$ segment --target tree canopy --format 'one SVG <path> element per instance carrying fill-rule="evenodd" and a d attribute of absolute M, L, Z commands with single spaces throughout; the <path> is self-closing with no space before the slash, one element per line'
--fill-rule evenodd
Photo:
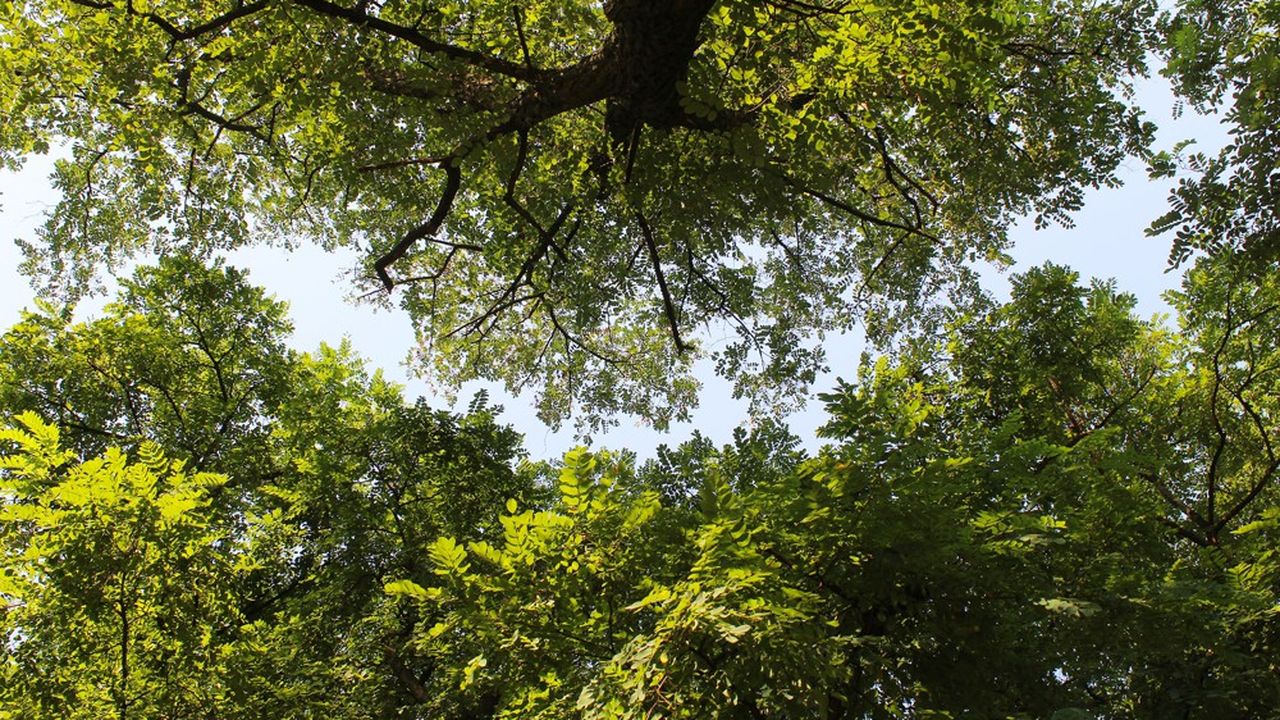
<path fill-rule="evenodd" d="M 1275 486 L 1274 425 L 1253 426 L 1247 417 L 1271 417 L 1275 365 L 1244 348 L 1274 331 L 1275 313 L 1255 314 L 1224 337 L 1196 333 L 1201 317 L 1187 317 L 1177 334 L 1131 316 L 1132 300 L 1107 286 L 1079 287 L 1073 274 L 1050 265 L 1021 277 L 1011 303 L 977 317 L 958 317 L 946 343 L 897 362 L 869 362 L 858 382 L 829 395 L 828 448 L 772 477 L 747 470 L 739 459 L 757 445 L 749 438 L 696 464 L 646 468 L 636 473 L 610 455 L 569 454 L 559 477 L 560 500 L 550 512 L 507 506 L 501 542 L 439 540 L 430 550 L 440 584 L 389 586 L 388 591 L 448 615 L 421 635 L 421 645 L 458 660 L 440 694 L 500 692 L 500 710 L 513 717 L 961 717 L 1006 718 L 1277 717 L 1276 637 Z M 692 491 L 683 503 L 660 500 L 649 478 L 683 473 Z M 1221 284 L 1209 271 L 1189 282 L 1188 296 Z M 1205 304 L 1241 317 L 1237 299 L 1219 295 Z M 1066 347 L 1095 349 L 1084 362 Z"/>
<path fill-rule="evenodd" d="M 6 639 L 0 678 L 0 717 L 299 717 L 325 708 L 343 718 L 359 709 L 384 718 L 408 691 L 383 667 L 413 662 L 409 633 L 415 616 L 386 610 L 384 582 L 431 577 L 420 549 L 443 533 L 472 539 L 493 526 L 492 508 L 513 497 L 529 503 L 542 492 L 533 486 L 534 470 L 518 467 L 518 435 L 492 423 L 493 410 L 479 398 L 464 418 L 406 402 L 397 388 L 367 372 L 348 346 L 303 354 L 286 349 L 284 308 L 233 270 L 173 257 L 139 272 L 101 319 L 77 324 L 52 305 L 27 316 L 0 340 L 0 408 L 18 421 L 7 431 L 0 494 L 0 635 Z M 359 672 L 375 675 L 350 694 L 343 690 Z"/>
<path fill-rule="evenodd" d="M 272 0 L 32 0 L 3 9 L 0 153 L 10 161 L 69 141 L 72 152 L 55 173 L 63 198 L 29 252 L 27 271 L 49 287 L 74 296 L 101 269 L 139 250 L 214 249 L 270 240 L 356 247 L 368 255 L 356 284 L 407 309 L 420 328 L 421 364 L 446 384 L 482 377 L 537 390 L 542 417 L 555 424 L 578 408 L 589 424 L 621 410 L 663 426 L 697 399 L 691 363 L 707 353 L 697 334 L 710 323 L 729 328 L 736 340 L 710 354 L 741 394 L 761 402 L 800 398 L 824 362 L 817 338 L 869 317 L 873 331 L 919 316 L 922 299 L 972 285 L 966 262 L 1000 257 L 1010 221 L 1028 212 L 1063 221 L 1088 187 L 1111 183 L 1120 159 L 1146 148 L 1151 129 L 1123 96 L 1134 76 L 1143 73 L 1154 6 L 1150 0 L 927 2 L 921 0 L 504 2 Z"/>
<path fill-rule="evenodd" d="M 11 167 L 31 153 L 61 151 L 54 179 L 64 194 L 26 258 L 43 295 L 0 339 L 0 720 L 59 718 L 411 719 L 424 718 L 906 718 L 1280 718 L 1280 276 L 1277 272 L 1277 0 L 1183 1 L 1168 9 L 1138 0 L 704 0 L 498 3 L 491 0 L 27 0 L 0 5 L 0 159 Z M 699 433 L 641 463 L 630 451 L 579 448 L 554 461 L 531 461 L 482 393 L 458 414 L 409 399 L 345 343 L 304 352 L 288 347 L 288 309 L 216 255 L 225 248 L 270 241 L 359 247 L 367 258 L 353 279 L 376 300 L 401 303 L 419 323 L 421 362 L 450 384 L 481 376 L 537 389 L 543 417 L 601 423 L 623 410 L 664 426 L 697 398 L 691 363 L 707 354 L 754 401 L 779 403 L 804 391 L 822 364 L 820 337 L 862 322 L 879 347 L 822 399 L 830 418 L 808 450 L 783 423 L 762 415 L 721 448 Z M 1117 164 L 1135 155 L 1178 184 L 1150 233 L 1174 232 L 1170 263 L 1184 274 L 1169 318 L 1138 318 L 1133 296 L 1050 262 L 1015 275 L 1009 300 L 995 300 L 974 281 L 972 262 L 1000 259 L 1014 217 L 1066 222 L 1087 187 L 1114 182 Z M 1219 153 L 1150 148 L 1152 132 L 1127 92 L 1152 59 L 1189 107 L 1221 111 L 1232 135 Z M 152 250 L 98 317 L 78 320 L 74 304 L 101 272 Z M 713 351 L 697 333 L 719 322 L 738 339 Z"/>
<path fill-rule="evenodd" d="M 1280 286 L 1268 275 L 1242 293 L 1234 264 L 1201 262 L 1177 297 L 1178 328 L 1135 318 L 1132 298 L 1051 264 L 1018 277 L 1011 302 L 950 315 L 945 335 L 864 364 L 858 379 L 827 395 L 826 447 L 806 454 L 782 426 L 764 423 L 720 449 L 698 437 L 639 466 L 626 452 L 574 450 L 553 466 L 517 464 L 511 433 L 494 426 L 482 398 L 461 418 L 410 405 L 341 350 L 278 357 L 280 392 L 257 391 L 256 429 L 228 432 L 224 454 L 200 458 L 171 434 L 180 415 L 189 433 L 224 423 L 200 389 L 216 395 L 217 377 L 198 344 L 179 343 L 188 356 L 139 371 L 135 385 L 108 387 L 50 406 L 42 388 L 63 369 L 0 352 L 5 372 L 31 379 L 3 400 L 6 412 L 25 411 L 3 432 L 0 465 L 0 717 L 474 718 L 685 717 L 1275 718 L 1280 702 L 1276 602 L 1280 594 L 1277 387 Z M 126 362 L 116 350 L 155 342 L 154 328 L 175 322 L 165 298 L 173 287 L 240 300 L 189 307 L 191 328 L 235 316 L 246 327 L 279 311 L 232 272 L 173 261 L 141 275 L 103 320 L 69 326 L 48 312 L 27 317 L 4 341 L 39 335 L 104 369 Z M 125 421 L 102 408 L 147 407 L 175 382 L 187 392 Z M 249 364 L 233 345 L 222 360 L 224 377 Z M 63 434 L 36 413 L 64 420 Z"/>

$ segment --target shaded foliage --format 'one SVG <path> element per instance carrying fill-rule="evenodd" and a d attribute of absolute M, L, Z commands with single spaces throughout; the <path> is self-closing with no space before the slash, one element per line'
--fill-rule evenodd
<path fill-rule="evenodd" d="M 462 419 L 406 404 L 339 350 L 286 361 L 288 395 L 262 418 L 277 475 L 241 488 L 236 513 L 224 509 L 239 468 L 225 464 L 221 476 L 190 473 L 148 441 L 90 458 L 29 412 L 3 436 L 14 451 L 4 459 L 6 679 L 0 709 L 20 717 L 83 715 L 286 717 L 834 717 L 1275 717 L 1280 508 L 1274 455 L 1280 286 L 1264 277 L 1244 289 L 1232 257 L 1200 261 L 1172 302 L 1181 310 L 1177 329 L 1134 318 L 1132 298 L 1101 282 L 1085 287 L 1065 268 L 1046 265 L 1016 278 L 1011 302 L 951 315 L 948 333 L 863 365 L 859 378 L 828 395 L 827 447 L 809 456 L 780 425 L 763 423 L 720 449 L 699 437 L 637 468 L 630 454 L 574 450 L 554 467 L 518 466 L 511 432 L 494 427 L 482 400 Z"/>

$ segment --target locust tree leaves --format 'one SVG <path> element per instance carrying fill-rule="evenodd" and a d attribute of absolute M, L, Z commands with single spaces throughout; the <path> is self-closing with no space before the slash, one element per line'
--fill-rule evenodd
<path fill-rule="evenodd" d="M 575 450 L 554 466 L 519 465 L 512 434 L 494 426 L 482 402 L 464 419 L 409 405 L 340 348 L 282 359 L 286 391 L 262 405 L 266 439 L 243 436 L 269 471 L 219 458 L 224 475 L 206 476 L 145 441 L 97 453 L 71 448 L 93 433 L 59 430 L 27 412 L 0 435 L 8 450 L 0 467 L 5 648 L 0 709 L 22 717 L 148 713 L 161 701 L 175 713 L 265 717 L 653 717 L 829 716 L 1164 717 L 1188 714 L 1267 718 L 1276 705 L 1277 495 L 1275 460 L 1277 285 L 1224 258 L 1200 262 L 1174 300 L 1181 313 L 1177 330 L 1133 317 L 1131 299 L 1103 282 L 1085 287 L 1066 269 L 1048 265 L 1016 278 L 1011 302 L 954 316 L 946 337 L 919 341 L 890 359 L 869 360 L 857 380 L 829 395 L 825 449 L 807 457 L 783 429 L 764 424 L 719 450 L 700 438 L 637 469 L 627 453 Z M 130 315 L 135 331 L 164 319 Z M 213 383 L 198 362 L 183 371 Z"/>
<path fill-rule="evenodd" d="M 284 346 L 290 328 L 283 304 L 270 299 L 263 290 L 248 283 L 244 272 L 216 264 L 209 267 L 188 256 L 172 256 L 124 281 L 119 300 L 107 307 L 102 318 L 84 323 L 72 322 L 72 308 L 43 303 L 6 332 L 0 342 L 0 400 L 11 414 L 28 409 L 61 426 L 68 446 L 89 457 L 107 448 L 149 440 L 201 467 L 222 469 L 248 461 L 248 455 L 261 454 L 266 434 L 265 420 L 282 396 L 294 355 Z"/>
<path fill-rule="evenodd" d="M 1199 110 L 1221 113 L 1232 135 L 1220 152 L 1165 153 L 1156 157 L 1152 174 L 1181 177 L 1170 198 L 1170 210 L 1151 225 L 1150 234 L 1175 232 L 1171 261 L 1179 265 L 1198 253 L 1244 252 L 1265 268 L 1274 264 L 1280 244 L 1280 225 L 1275 208 L 1280 204 L 1276 127 L 1280 109 L 1274 89 L 1280 78 L 1280 68 L 1275 59 L 1280 51 L 1280 4 L 1270 0 L 1247 0 L 1223 4 L 1188 0 L 1163 16 L 1161 22 L 1163 49 L 1169 60 L 1165 73 L 1185 100 Z M 1192 145 L 1193 138 L 1177 148 L 1181 151 Z"/>
<path fill-rule="evenodd" d="M 349 346 L 323 347 L 310 355 L 285 349 L 285 309 L 235 270 L 176 256 L 139 272 L 100 319 L 78 322 L 51 305 L 26 316 L 0 340 L 0 408 L 22 422 L 2 434 L 7 454 L 0 476 L 4 617 L 6 691 L 0 709 L 18 717 L 117 716 L 122 701 L 129 716 L 158 716 L 161 702 L 183 717 L 202 714 L 291 719 L 324 711 L 340 718 L 367 711 L 386 716 L 414 699 L 402 678 L 422 661 L 407 648 L 413 615 L 397 614 L 382 593 L 383 580 L 411 576 L 424 565 L 421 549 L 443 533 L 470 538 L 492 523 L 489 508 L 510 498 L 535 503 L 534 469 L 518 469 L 518 435 L 493 423 L 493 409 L 478 401 L 464 417 L 408 403 L 398 388 L 366 369 Z M 125 690 L 119 683 L 122 662 L 133 668 Z M 204 484 L 203 469 L 216 469 L 222 481 Z M 133 633 L 126 659 L 118 655 L 125 632 Z"/>
<path fill-rule="evenodd" d="M 565 457 L 551 508 L 495 507 L 504 533 L 481 541 L 439 540 L 427 551 L 437 580 L 430 585 L 388 584 L 389 594 L 431 616 L 416 631 L 418 650 L 438 660 L 431 712 L 478 707 L 498 717 L 744 717 L 797 716 L 1165 717 L 1183 712 L 1266 717 L 1280 688 L 1274 677 L 1277 555 L 1266 543 L 1276 528 L 1276 483 L 1265 472 L 1269 439 L 1250 419 L 1274 417 L 1269 367 L 1271 292 L 1233 296 L 1228 278 L 1205 267 L 1188 281 L 1182 334 L 1132 316 L 1132 300 L 1104 283 L 1082 288 L 1065 269 L 1048 265 L 1016 279 L 1013 301 L 976 316 L 956 316 L 948 341 L 867 365 L 859 380 L 829 396 L 828 447 L 810 459 L 788 461 L 767 432 L 719 451 L 698 440 L 638 472 L 617 456 L 576 451 Z M 778 454 L 782 469 L 740 461 L 754 451 Z M 1217 533 L 1208 525 L 1210 495 L 1218 497 Z M 1230 519 L 1221 512 L 1227 497 L 1241 506 Z M 1179 432 L 1177 442 L 1152 439 Z"/>
<path fill-rule="evenodd" d="M 1057 221 L 1079 206 L 1084 188 L 1111 183 L 1119 160 L 1146 145 L 1151 130 L 1120 95 L 1145 62 L 1144 33 L 1154 9 L 1146 0 L 1105 2 L 862 0 L 855 2 L 687 2 L 676 12 L 654 0 L 579 2 L 342 3 L 320 0 L 213 3 L 172 0 L 117 4 L 92 0 L 42 0 L 6 6 L 0 43 L 0 110 L 8 119 L 0 151 L 10 162 L 60 141 L 72 147 L 54 175 L 63 198 L 29 251 L 28 272 L 51 287 L 74 295 L 97 270 L 142 249 L 206 251 L 271 240 L 355 247 L 368 255 L 362 281 L 407 309 L 420 327 L 422 367 L 447 385 L 485 377 L 537 392 L 541 417 L 555 424 L 577 412 L 594 425 L 623 410 L 663 427 L 696 403 L 691 363 L 705 352 L 698 333 L 727 327 L 735 339 L 713 354 L 740 393 L 762 403 L 799 398 L 824 362 L 813 335 L 847 329 L 861 316 L 884 328 L 917 316 L 924 297 L 971 284 L 966 261 L 999 257 L 1009 221 L 1030 211 Z"/>
<path fill-rule="evenodd" d="M 233 590 L 236 560 L 228 537 L 208 522 L 209 494 L 226 481 L 225 477 L 189 472 L 154 445 L 142 445 L 135 462 L 116 449 L 81 464 L 58 445 L 58 432 L 30 412 L 0 434 L 13 452 L 0 457 L 0 578 L 0 598 L 5 608 L 0 623 L 5 640 L 0 710 L 13 717 L 146 717 L 174 711 L 185 715 L 218 712 L 225 706 L 220 635 L 238 624 Z"/>

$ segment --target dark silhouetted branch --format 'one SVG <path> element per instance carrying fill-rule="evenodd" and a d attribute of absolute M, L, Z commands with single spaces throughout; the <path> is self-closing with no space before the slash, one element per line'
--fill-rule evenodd
<path fill-rule="evenodd" d="M 637 212 L 635 216 L 640 228 L 650 259 L 660 291 L 664 312 L 678 353 L 685 353 L 689 348 L 681 337 L 677 314 L 662 266 L 660 258 L 651 227 L 641 212 Z"/>
<path fill-rule="evenodd" d="M 441 163 L 446 173 L 446 183 L 435 210 L 427 221 L 409 232 L 389 251 L 377 259 L 374 264 L 376 274 L 388 292 L 394 287 L 394 283 L 386 269 L 405 255 L 412 246 L 420 240 L 435 237 L 452 208 L 453 203 L 461 184 L 461 173 L 459 168 L 451 161 Z M 479 249 L 472 246 L 468 246 L 472 249 Z"/>

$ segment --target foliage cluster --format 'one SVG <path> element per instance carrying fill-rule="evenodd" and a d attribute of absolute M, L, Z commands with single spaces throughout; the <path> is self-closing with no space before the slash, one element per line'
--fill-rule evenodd
<path fill-rule="evenodd" d="M 362 362 L 345 345 L 303 355 L 285 348 L 284 307 L 245 282 L 242 273 L 185 258 L 141 270 L 100 320 L 75 324 L 56 307 L 29 314 L 0 340 L 4 410 L 21 421 L 5 435 L 18 452 L 7 459 L 2 490 L 5 666 L 0 708 L 14 717 L 282 717 L 281 703 L 294 703 L 297 713 L 384 713 L 394 675 L 357 683 L 358 673 L 396 659 L 407 641 L 414 616 L 390 609 L 382 591 L 385 581 L 429 574 L 420 547 L 444 533 L 470 539 L 495 524 L 490 508 L 510 498 L 536 497 L 531 471 L 519 466 L 518 435 L 493 423 L 493 409 L 480 402 L 463 418 L 405 402 L 398 388 L 364 371 Z"/>

